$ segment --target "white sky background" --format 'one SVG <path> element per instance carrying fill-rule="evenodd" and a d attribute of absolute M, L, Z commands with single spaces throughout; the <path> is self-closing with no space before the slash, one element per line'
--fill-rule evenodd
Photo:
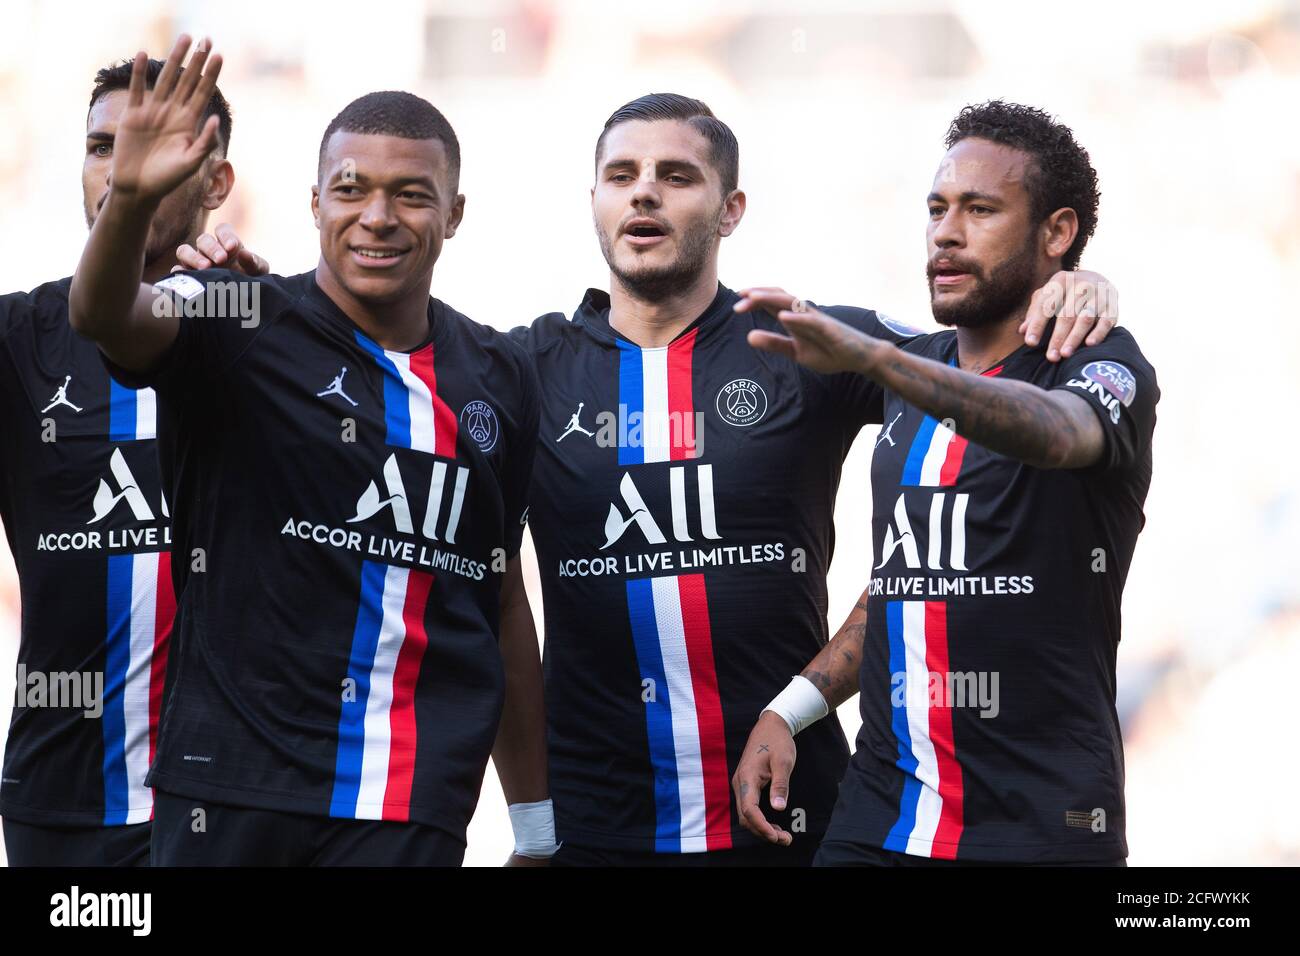
<path fill-rule="evenodd" d="M 1092 155 L 1103 189 L 1099 228 L 1082 262 L 1118 283 L 1122 317 L 1157 368 L 1162 389 L 1148 517 L 1126 590 L 1120 691 L 1166 657 L 1172 670 L 1127 731 L 1130 863 L 1300 862 L 1300 825 L 1288 801 L 1300 782 L 1294 761 L 1279 758 L 1275 734 L 1295 725 L 1285 688 L 1300 654 L 1300 584 L 1300 500 L 1293 475 L 1294 439 L 1284 423 L 1300 396 L 1291 360 L 1299 343 L 1291 296 L 1300 247 L 1292 226 L 1300 209 L 1300 140 L 1292 123 L 1300 70 L 1296 3 L 1094 3 L 1058 20 L 1034 2 L 658 3 L 638 10 L 608 3 L 384 3 L 382 17 L 350 3 L 42 3 L 10 1 L 0 45 L 0 290 L 24 289 L 73 271 L 85 237 L 79 186 L 86 102 L 95 69 L 144 45 L 161 56 L 178 30 L 211 35 L 228 62 L 220 84 L 234 107 L 235 196 L 212 222 L 233 221 L 279 273 L 312 268 L 319 249 L 308 206 L 321 130 L 349 99 L 375 89 L 406 88 L 426 96 L 449 117 L 462 143 L 466 220 L 436 268 L 433 293 L 479 320 L 505 329 L 552 310 L 572 311 L 586 287 L 607 282 L 588 208 L 594 141 L 608 113 L 647 91 L 678 91 L 704 99 L 738 133 L 748 210 L 740 230 L 723 244 L 722 281 L 733 287 L 774 283 L 823 302 L 872 306 L 918 326 L 931 326 L 923 280 L 925 202 L 948 121 L 964 103 L 1000 96 L 1046 107 L 1070 124 Z M 843 476 L 831 583 L 831 628 L 837 626 L 863 587 L 869 551 L 869 431 L 860 437 Z M 489 771 L 466 862 L 492 866 L 511 846 L 503 799 Z M 16 639 L 16 588 L 4 588 L 9 620 L 0 622 L 0 719 L 7 727 Z M 441 71 L 424 45 L 428 14 L 463 17 Z M 1249 787 L 1242 768 L 1270 767 L 1270 787 Z M 851 738 L 859 725 L 854 704 L 839 713 Z"/>

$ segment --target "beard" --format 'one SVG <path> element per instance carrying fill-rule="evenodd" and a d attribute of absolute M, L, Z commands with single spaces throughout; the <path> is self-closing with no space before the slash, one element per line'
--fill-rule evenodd
<path fill-rule="evenodd" d="M 203 210 L 204 182 L 198 181 L 184 183 L 178 192 L 169 195 L 154 215 L 146 242 L 145 257 L 145 268 L 173 254 L 177 248 L 188 241 L 198 233 Z M 87 207 L 85 215 L 88 230 L 92 229 L 107 196 L 105 195 L 93 212 Z"/>
<path fill-rule="evenodd" d="M 1019 251 L 987 272 L 974 264 L 958 260 L 958 264 L 969 272 L 976 284 L 960 301 L 939 303 L 935 297 L 933 265 L 928 262 L 926 273 L 931 295 L 932 313 L 936 322 L 946 326 L 980 328 L 998 323 L 1026 305 L 1037 285 L 1035 274 L 1037 251 L 1031 237 Z"/>
<path fill-rule="evenodd" d="M 598 221 L 596 225 L 601 250 L 611 272 L 630 294 L 645 302 L 658 303 L 680 294 L 698 279 L 706 267 L 709 250 L 716 235 L 723 209 L 720 205 L 716 215 L 693 223 L 681 231 L 673 230 L 678 236 L 678 254 L 672 262 L 664 266 L 646 266 L 630 269 L 622 268 L 616 261 L 614 242 Z"/>

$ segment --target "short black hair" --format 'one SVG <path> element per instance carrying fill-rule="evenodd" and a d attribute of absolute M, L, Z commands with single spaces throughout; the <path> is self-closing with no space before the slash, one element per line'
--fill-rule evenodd
<path fill-rule="evenodd" d="M 1075 240 L 1062 259 L 1062 269 L 1075 270 L 1085 247 L 1096 228 L 1100 195 L 1097 176 L 1086 150 L 1077 143 L 1071 130 L 1043 110 L 1001 100 L 993 100 L 985 103 L 965 106 L 951 123 L 945 139 L 947 149 L 967 138 L 981 138 L 1017 149 L 1030 156 L 1024 185 L 1031 200 L 1031 212 L 1035 222 L 1041 222 L 1054 211 L 1068 207 L 1076 212 L 1079 227 Z"/>
<path fill-rule="evenodd" d="M 423 98 L 404 91 L 377 91 L 362 96 L 349 103 L 327 126 L 321 141 L 318 164 L 318 178 L 323 172 L 323 163 L 328 143 L 333 134 L 340 131 L 369 135 L 385 135 L 414 140 L 435 139 L 442 143 L 447 156 L 448 171 L 453 192 L 458 192 L 460 165 L 460 146 L 454 130 L 441 112 Z"/>
<path fill-rule="evenodd" d="M 619 107 L 607 120 L 596 144 L 595 157 L 598 173 L 601 153 L 606 136 L 612 128 L 624 122 L 637 121 L 677 120 L 687 122 L 710 143 L 710 160 L 720 176 L 724 198 L 738 187 L 739 146 L 734 133 L 725 123 L 718 119 L 704 102 L 678 94 L 657 93 L 642 96 Z"/>
<path fill-rule="evenodd" d="M 100 98 L 112 92 L 129 89 L 134 60 L 127 59 L 100 69 L 96 75 L 88 106 L 88 113 Z M 228 153 L 232 129 L 232 115 L 230 106 L 218 87 L 214 89 L 204 113 L 203 119 L 205 123 L 212 116 L 218 116 L 218 150 L 224 158 Z M 150 58 L 147 62 L 146 75 L 146 89 L 153 89 L 164 66 L 164 61 Z"/>

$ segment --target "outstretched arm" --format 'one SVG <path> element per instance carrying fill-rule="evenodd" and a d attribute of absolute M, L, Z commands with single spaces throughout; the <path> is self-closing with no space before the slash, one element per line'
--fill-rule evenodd
<path fill-rule="evenodd" d="M 874 379 L 913 406 L 942 421 L 949 421 L 954 432 L 992 451 L 1040 468 L 1081 468 L 1097 463 L 1104 451 L 1104 437 L 1099 420 L 1082 398 L 1060 391 L 1049 391 L 1026 383 L 976 375 L 901 350 L 890 343 L 864 334 L 814 309 L 794 312 L 784 307 L 788 300 L 760 293 L 750 295 L 767 296 L 755 304 L 774 311 L 789 335 L 753 330 L 748 337 L 751 346 L 785 356 L 822 373 L 852 371 Z"/>
<path fill-rule="evenodd" d="M 146 90 L 146 53 L 138 53 L 133 64 L 127 106 L 121 117 L 115 139 L 111 186 L 75 273 L 69 297 L 70 322 L 77 331 L 94 340 L 111 360 L 129 370 L 143 371 L 153 367 L 176 338 L 179 325 L 174 309 L 153 309 L 158 293 L 141 282 L 150 225 L 161 200 L 196 172 L 217 143 L 217 116 L 199 126 L 221 69 L 220 55 L 209 57 L 210 43 L 202 41 L 182 75 L 180 68 L 191 40 L 183 34 L 177 41 L 153 89 Z"/>

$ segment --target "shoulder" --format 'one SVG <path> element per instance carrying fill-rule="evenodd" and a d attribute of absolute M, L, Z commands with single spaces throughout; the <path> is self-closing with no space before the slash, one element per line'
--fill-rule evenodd
<path fill-rule="evenodd" d="M 526 343 L 520 341 L 513 331 L 506 333 L 472 319 L 445 303 L 439 301 L 447 336 L 461 347 L 480 353 L 493 363 L 505 365 L 515 371 L 520 378 L 530 379 L 532 374 L 532 358 Z"/>
<path fill-rule="evenodd" d="M 946 329 L 935 332 L 918 335 L 898 344 L 900 348 L 909 353 L 932 359 L 937 359 L 948 356 L 956 348 L 956 330 Z"/>
<path fill-rule="evenodd" d="M 558 312 L 550 312 L 539 317 L 529 324 L 516 327 L 509 332 L 508 336 L 531 356 L 539 355 L 553 348 L 573 332 L 573 324 L 566 314 Z"/>
<path fill-rule="evenodd" d="M 924 335 L 923 331 L 901 322 L 882 312 L 862 307 L 844 305 L 818 306 L 819 310 L 856 329 L 874 337 L 886 339 L 898 345 Z"/>
<path fill-rule="evenodd" d="M 1135 337 L 1127 328 L 1117 326 L 1110 332 L 1105 341 L 1096 346 L 1082 348 L 1076 355 L 1081 359 L 1087 359 L 1092 352 L 1099 356 L 1113 356 L 1117 359 L 1131 361 L 1142 366 L 1144 371 L 1154 374 L 1154 367 L 1144 354 Z"/>
<path fill-rule="evenodd" d="M 0 296 L 0 337 L 7 337 L 12 330 L 22 325 L 56 326 L 68 326 L 67 307 L 71 276 L 38 285 L 28 292 L 16 292 Z"/>
<path fill-rule="evenodd" d="M 1072 384 L 1087 387 L 1085 383 L 1100 384 L 1123 399 L 1131 400 L 1140 381 L 1153 398 L 1159 394 L 1155 369 L 1141 349 L 1132 333 L 1125 328 L 1115 327 L 1105 341 L 1097 345 L 1081 348 L 1068 360 L 1061 362 L 1057 377 L 1062 384 Z"/>

